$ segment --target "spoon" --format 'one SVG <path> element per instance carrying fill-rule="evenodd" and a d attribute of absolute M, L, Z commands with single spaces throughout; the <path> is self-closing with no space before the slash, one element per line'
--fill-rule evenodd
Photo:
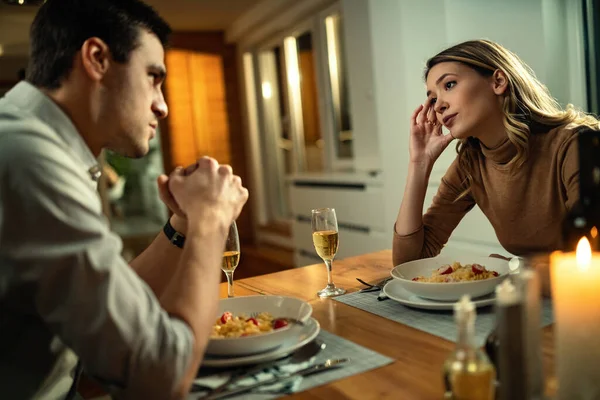
<path fill-rule="evenodd" d="M 238 375 L 234 375 L 228 380 L 215 388 L 208 393 L 212 395 L 223 392 L 226 388 L 232 384 L 257 373 L 265 369 L 285 364 L 297 364 L 307 362 L 305 361 L 313 362 L 314 357 L 321 351 L 326 348 L 326 344 L 317 340 L 314 340 L 295 351 L 290 355 L 284 358 L 270 362 L 256 365 L 244 371 Z M 192 392 L 207 389 L 204 387 L 192 387 Z"/>

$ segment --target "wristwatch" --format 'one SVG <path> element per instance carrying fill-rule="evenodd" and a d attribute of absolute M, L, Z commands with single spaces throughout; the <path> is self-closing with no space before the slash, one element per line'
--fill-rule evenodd
<path fill-rule="evenodd" d="M 164 232 L 166 236 L 172 244 L 180 248 L 184 248 L 185 239 L 185 235 L 175 230 L 175 229 L 171 224 L 169 219 L 166 223 L 163 229 L 163 233 Z"/>

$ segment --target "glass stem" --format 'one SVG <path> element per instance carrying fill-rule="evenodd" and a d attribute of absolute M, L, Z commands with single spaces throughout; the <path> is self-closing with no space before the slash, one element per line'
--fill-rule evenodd
<path fill-rule="evenodd" d="M 326 259 L 324 260 L 327 270 L 328 287 L 333 287 L 334 285 L 332 278 L 332 260 L 330 259 Z"/>
<path fill-rule="evenodd" d="M 228 298 L 230 298 L 234 297 L 233 278 L 233 271 L 228 271 L 230 272 L 225 272 L 227 278 L 228 286 Z"/>

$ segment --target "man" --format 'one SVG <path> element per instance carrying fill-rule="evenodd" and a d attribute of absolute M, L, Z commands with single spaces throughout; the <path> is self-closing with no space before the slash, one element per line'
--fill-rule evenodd
<path fill-rule="evenodd" d="M 228 166 L 219 165 L 214 159 L 202 158 L 194 165 L 158 179 L 161 198 L 176 213 L 156 240 L 129 266 L 121 257 L 121 240 L 111 232 L 101 212 L 101 204 L 95 187 L 99 172 L 96 159 L 104 147 L 133 158 L 145 155 L 158 123 L 168 112 L 160 87 L 165 77 L 164 48 L 170 28 L 151 8 L 137 0 L 48 0 L 40 9 L 31 28 L 31 54 L 27 82 L 20 82 L 0 102 L 0 397 L 10 399 L 35 398 L 62 398 L 74 396 L 73 373 L 77 358 L 88 375 L 97 380 L 116 398 L 149 399 L 183 398 L 187 393 L 202 359 L 216 313 L 222 253 L 229 226 L 239 214 L 249 194 Z"/>

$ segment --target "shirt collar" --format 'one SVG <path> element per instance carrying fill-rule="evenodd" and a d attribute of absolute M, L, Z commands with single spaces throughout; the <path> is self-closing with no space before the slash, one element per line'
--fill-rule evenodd
<path fill-rule="evenodd" d="M 86 168 L 92 180 L 97 181 L 101 175 L 101 169 L 97 160 L 73 124 L 71 120 L 57 104 L 40 90 L 31 84 L 25 81 L 21 81 L 12 89 L 6 95 L 6 99 L 23 111 L 27 111 L 40 120 L 52 128 L 72 151 L 82 162 Z"/>

